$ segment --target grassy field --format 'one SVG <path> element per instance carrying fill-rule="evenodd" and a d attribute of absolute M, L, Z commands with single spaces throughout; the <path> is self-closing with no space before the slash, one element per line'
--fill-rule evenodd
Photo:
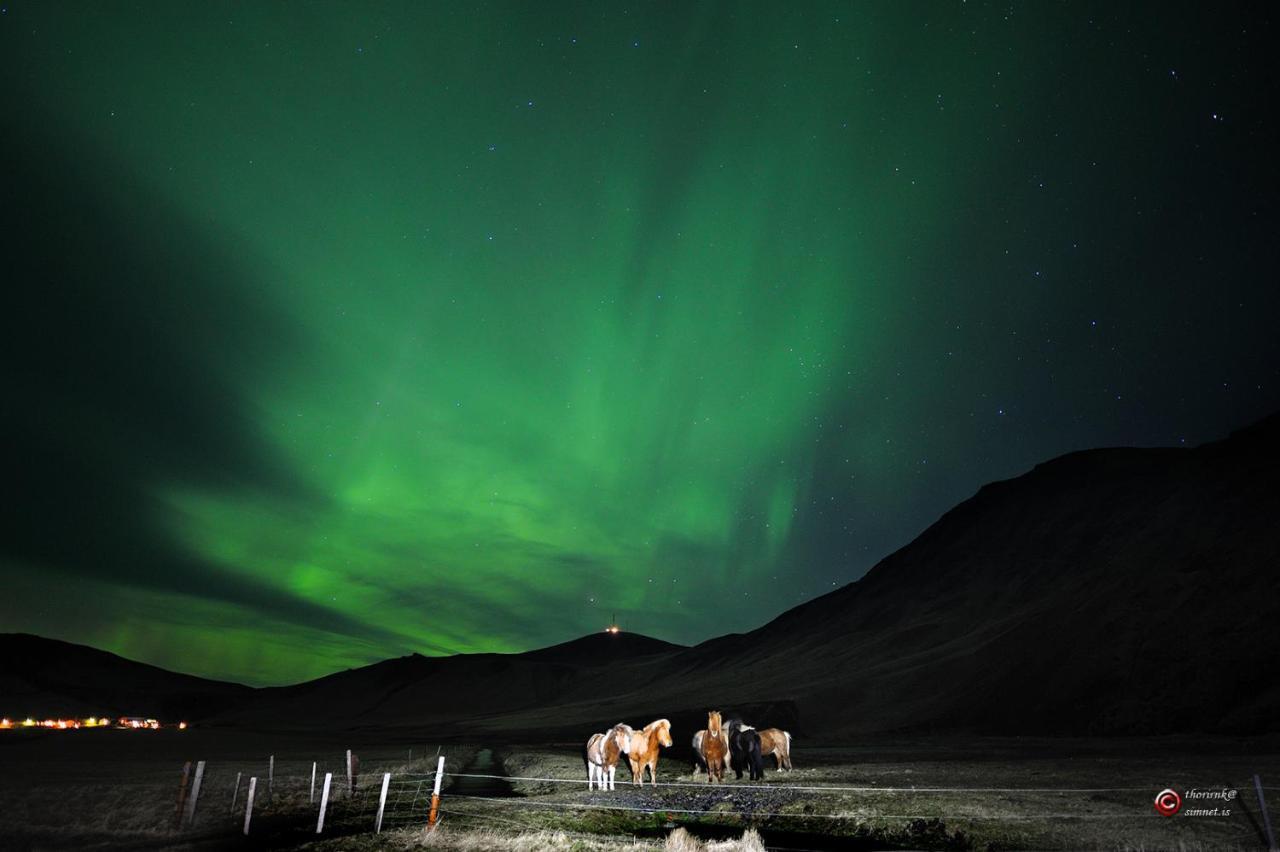
<path fill-rule="evenodd" d="M 331 736 L 193 730 L 185 732 L 13 732 L 0 738 L 0 826 L 7 848 L 73 848 L 504 849 L 753 849 L 743 834 L 754 829 L 767 847 L 801 849 L 1262 849 L 1261 820 L 1250 780 L 1255 772 L 1273 786 L 1280 777 L 1280 751 L 1274 741 L 899 740 L 856 747 L 816 747 L 797 742 L 794 773 L 767 772 L 764 782 L 733 781 L 714 786 L 694 775 L 677 731 L 677 747 L 663 752 L 659 787 L 633 788 L 625 771 L 616 791 L 587 791 L 577 745 L 439 745 L 408 734 L 369 733 Z M 1152 799 L 1163 787 L 1239 790 L 1229 816 L 1163 818 L 1153 812 Z M 446 771 L 512 775 L 509 783 L 448 777 L 437 832 L 423 832 L 438 748 L 446 757 Z M 175 828 L 178 783 L 183 761 L 207 760 L 194 826 Z M 325 834 L 315 835 L 317 806 L 310 801 L 311 762 L 318 762 L 318 789 L 326 771 L 335 774 Z M 382 835 L 372 834 L 383 771 L 393 773 Z M 259 777 L 252 834 L 241 836 L 248 776 Z M 360 774 L 354 794 L 345 789 L 345 748 L 360 756 Z M 266 791 L 267 758 L 276 754 L 274 785 Z M 1280 790 L 1270 790 L 1274 824 Z M 242 776 L 239 797 L 231 807 L 237 772 Z"/>

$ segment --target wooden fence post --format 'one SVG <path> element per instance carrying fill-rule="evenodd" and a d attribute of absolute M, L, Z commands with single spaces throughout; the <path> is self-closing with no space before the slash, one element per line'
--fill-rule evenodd
<path fill-rule="evenodd" d="M 234 814 L 236 803 L 238 799 L 238 793 L 242 776 L 242 772 L 237 772 L 234 790 L 229 813 Z"/>
<path fill-rule="evenodd" d="M 353 778 L 352 757 L 352 752 L 349 748 L 346 752 L 346 763 L 347 785 L 348 791 L 351 791 Z"/>
<path fill-rule="evenodd" d="M 243 827 L 243 833 L 247 836 L 250 832 L 250 827 L 255 797 L 257 777 L 250 778 L 247 794 L 246 806 Z"/>
<path fill-rule="evenodd" d="M 317 763 L 313 761 L 313 765 L 311 773 L 309 799 L 309 803 L 314 804 L 315 801 L 314 797 Z"/>
<path fill-rule="evenodd" d="M 325 815 L 328 802 L 332 777 L 332 772 L 326 774 L 324 781 L 320 806 L 316 830 L 317 835 L 323 832 L 323 828 Z"/>
<path fill-rule="evenodd" d="M 206 763 L 202 760 L 197 762 L 196 769 L 190 792 L 186 804 L 186 809 L 184 818 L 184 822 L 187 827 L 194 826 L 195 813 Z"/>
<path fill-rule="evenodd" d="M 268 779 L 268 793 L 269 797 L 273 798 L 274 759 L 274 754 L 269 756 Z"/>
<path fill-rule="evenodd" d="M 389 772 L 384 773 L 375 826 L 375 833 L 380 833 L 381 830 L 391 774 Z"/>
<path fill-rule="evenodd" d="M 191 761 L 184 762 L 183 769 L 182 769 L 177 797 L 177 801 L 174 820 L 175 827 L 179 826 L 181 822 L 186 795 L 187 785 L 191 768 Z"/>
<path fill-rule="evenodd" d="M 1263 793 L 1263 790 L 1259 775 L 1255 774 L 1253 778 L 1260 811 L 1263 818 L 1269 852 L 1276 852 L 1277 848 L 1272 828 Z"/>
<path fill-rule="evenodd" d="M 438 810 L 442 781 L 444 774 L 444 766 L 445 760 L 444 756 L 440 756 L 438 760 L 438 765 L 435 779 L 428 820 L 428 827 L 432 828 L 436 825 L 438 816 Z"/>

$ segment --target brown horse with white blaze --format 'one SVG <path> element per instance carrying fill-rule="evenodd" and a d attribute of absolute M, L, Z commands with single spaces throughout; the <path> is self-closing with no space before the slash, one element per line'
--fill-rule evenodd
<path fill-rule="evenodd" d="M 720 711 L 709 711 L 708 716 L 708 722 L 706 733 L 701 740 L 701 755 L 706 765 L 709 783 L 720 783 L 723 779 L 724 772 L 729 750 L 727 735 L 723 729 Z"/>
<path fill-rule="evenodd" d="M 626 754 L 630 751 L 633 731 L 627 724 L 619 723 L 607 732 L 594 734 L 587 741 L 585 756 L 588 773 L 588 791 L 595 785 L 601 790 L 607 789 L 614 790 L 616 767 L 621 755 Z"/>
<path fill-rule="evenodd" d="M 769 728 L 758 732 L 760 736 L 762 755 L 766 757 L 771 754 L 775 756 L 778 772 L 784 768 L 788 771 L 792 771 L 792 764 L 790 755 L 792 738 L 789 732 L 776 728 Z"/>
<path fill-rule="evenodd" d="M 670 732 L 671 725 L 668 719 L 658 719 L 632 734 L 628 758 L 631 766 L 634 784 L 639 783 L 642 787 L 645 767 L 649 769 L 651 783 L 656 785 L 656 770 L 660 747 L 670 747 L 673 743 Z"/>

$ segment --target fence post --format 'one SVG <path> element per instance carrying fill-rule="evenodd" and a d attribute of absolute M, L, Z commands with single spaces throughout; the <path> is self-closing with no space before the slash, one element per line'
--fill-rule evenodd
<path fill-rule="evenodd" d="M 309 803 L 313 804 L 315 800 L 314 797 L 317 763 L 313 761 L 313 765 L 311 773 L 309 799 Z"/>
<path fill-rule="evenodd" d="M 194 825 L 195 813 L 206 763 L 202 760 L 197 763 L 194 779 L 191 786 L 191 791 L 186 803 L 186 810 L 184 820 L 185 826 L 190 827 Z"/>
<path fill-rule="evenodd" d="M 174 820 L 175 827 L 179 826 L 182 818 L 186 795 L 187 784 L 191 768 L 191 761 L 185 761 L 182 771 L 177 796 L 177 801 Z"/>
<path fill-rule="evenodd" d="M 234 814 L 236 804 L 238 797 L 238 793 L 242 776 L 242 772 L 237 772 L 234 790 L 229 813 Z"/>
<path fill-rule="evenodd" d="M 388 772 L 384 774 L 375 826 L 375 833 L 380 833 L 381 830 L 391 774 Z"/>
<path fill-rule="evenodd" d="M 328 802 L 332 777 L 332 773 L 326 773 L 323 786 L 322 795 L 317 824 L 316 833 L 318 834 L 322 833 L 323 829 L 325 814 Z"/>
<path fill-rule="evenodd" d="M 346 764 L 347 786 L 349 793 L 352 789 L 353 774 L 352 761 L 352 751 L 349 749 L 346 750 Z"/>
<path fill-rule="evenodd" d="M 440 756 L 438 760 L 438 765 L 435 779 L 428 820 L 428 827 L 433 828 L 437 822 L 439 801 L 442 782 L 444 774 L 444 766 L 445 760 L 444 756 Z"/>
<path fill-rule="evenodd" d="M 273 789 L 274 767 L 274 754 L 269 756 L 268 779 L 268 794 L 273 800 Z"/>
<path fill-rule="evenodd" d="M 250 832 L 250 828 L 255 796 L 257 777 L 250 778 L 247 794 L 246 806 L 243 827 L 243 833 L 247 836 Z"/>
<path fill-rule="evenodd" d="M 1276 852 L 1277 848 L 1271 824 L 1264 797 L 1262 785 L 1259 777 L 1256 773 L 1253 778 L 1255 789 L 1259 804 L 1259 808 L 1263 818 L 1269 852 Z"/>

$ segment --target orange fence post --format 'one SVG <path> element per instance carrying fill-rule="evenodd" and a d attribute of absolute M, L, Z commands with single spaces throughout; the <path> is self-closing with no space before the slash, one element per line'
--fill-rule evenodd
<path fill-rule="evenodd" d="M 440 797 L 440 793 L 444 772 L 445 757 L 441 755 L 438 760 L 438 765 L 436 774 L 428 819 L 428 827 L 432 828 L 437 824 L 438 818 L 438 809 Z"/>

